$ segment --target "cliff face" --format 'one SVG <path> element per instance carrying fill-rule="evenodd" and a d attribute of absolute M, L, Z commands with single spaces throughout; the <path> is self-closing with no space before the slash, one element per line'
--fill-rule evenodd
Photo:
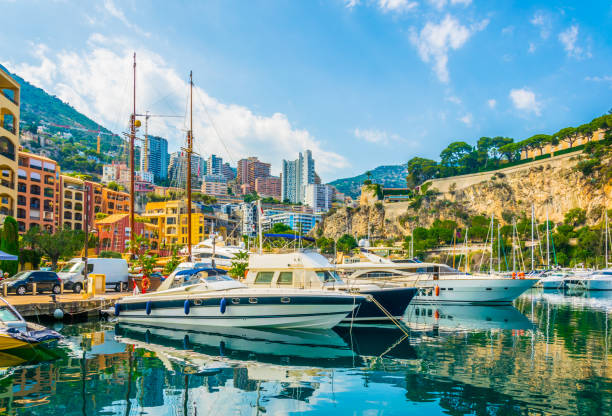
<path fill-rule="evenodd" d="M 369 223 L 371 235 L 377 237 L 399 237 L 409 234 L 411 229 L 418 226 L 428 227 L 437 219 L 453 219 L 463 226 L 468 218 L 475 215 L 495 216 L 505 223 L 524 215 L 530 216 L 532 203 L 535 208 L 536 219 L 540 222 L 545 221 L 547 212 L 551 221 L 558 223 L 563 221 L 565 213 L 574 208 L 586 209 L 588 226 L 602 220 L 604 209 L 612 209 L 612 180 L 605 170 L 596 170 L 586 175 L 575 168 L 582 156 L 575 156 L 561 160 L 538 163 L 504 173 L 497 173 L 480 182 L 462 187 L 450 185 L 447 192 L 437 192 L 433 183 L 431 190 L 420 198 L 420 203 L 408 202 L 385 204 L 378 202 L 372 203 L 372 197 L 362 198 L 359 208 L 343 208 L 325 218 L 321 225 L 324 236 L 336 238 L 343 234 L 367 235 Z M 601 160 L 600 167 L 612 166 L 612 159 L 609 155 Z"/>

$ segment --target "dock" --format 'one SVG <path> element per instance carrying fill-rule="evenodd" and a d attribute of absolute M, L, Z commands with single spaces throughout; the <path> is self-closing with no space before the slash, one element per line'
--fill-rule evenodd
<path fill-rule="evenodd" d="M 42 295 L 27 295 L 23 296 L 11 295 L 4 298 L 8 302 L 26 319 L 53 319 L 55 310 L 60 309 L 63 313 L 63 320 L 69 320 L 77 318 L 99 317 L 101 310 L 112 307 L 117 299 L 127 296 L 129 292 L 117 293 L 113 292 L 98 295 L 94 297 L 86 299 L 82 294 L 66 294 L 56 295 L 54 300 L 52 296 L 48 294 Z"/>

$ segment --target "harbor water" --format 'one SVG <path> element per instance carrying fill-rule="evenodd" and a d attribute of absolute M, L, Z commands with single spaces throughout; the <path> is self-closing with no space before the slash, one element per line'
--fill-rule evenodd
<path fill-rule="evenodd" d="M 275 415 L 279 414 L 364 415 L 450 414 L 455 415 L 612 415 L 611 341 L 609 315 L 612 311 L 612 292 L 566 294 L 532 289 L 507 307 L 411 305 L 405 314 L 406 333 L 391 325 L 347 326 L 328 331 L 270 331 L 246 329 L 215 329 L 203 332 L 149 328 L 105 322 L 93 322 L 55 327 L 66 337 L 53 352 L 40 352 L 40 362 L 32 362 L 33 357 L 0 356 L 0 415 Z"/>

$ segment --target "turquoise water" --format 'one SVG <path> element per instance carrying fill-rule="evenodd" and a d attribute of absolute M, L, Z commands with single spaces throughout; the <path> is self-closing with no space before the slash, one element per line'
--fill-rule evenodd
<path fill-rule="evenodd" d="M 57 327 L 67 338 L 59 346 L 60 357 L 52 361 L 24 364 L 0 370 L 0 415 L 262 415 L 291 414 L 375 415 L 440 414 L 463 415 L 551 415 L 555 414 L 612 415 L 611 342 L 608 317 L 612 309 L 612 293 L 586 294 L 568 296 L 555 292 L 534 291 L 518 299 L 513 307 L 423 306 L 409 308 L 405 318 L 409 331 L 408 336 L 391 326 L 356 327 L 318 333 L 300 332 L 276 332 L 238 329 L 221 333 L 160 330 L 95 322 Z M 19 358 L 0 355 L 0 367 L 18 364 Z"/>

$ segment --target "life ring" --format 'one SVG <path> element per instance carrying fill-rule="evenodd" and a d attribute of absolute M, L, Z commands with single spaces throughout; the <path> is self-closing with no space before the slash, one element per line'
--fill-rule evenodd
<path fill-rule="evenodd" d="M 512 279 L 516 279 L 516 272 L 513 272 L 512 275 Z"/>
<path fill-rule="evenodd" d="M 435 287 L 435 296 L 439 296 L 440 290 L 440 288 L 437 284 Z"/>
<path fill-rule="evenodd" d="M 150 288 L 150 282 L 149 278 L 145 276 L 142 280 L 141 283 L 144 292 Z"/>
<path fill-rule="evenodd" d="M 525 278 L 525 274 L 524 272 L 520 272 L 519 275 L 520 279 L 524 279 Z"/>

